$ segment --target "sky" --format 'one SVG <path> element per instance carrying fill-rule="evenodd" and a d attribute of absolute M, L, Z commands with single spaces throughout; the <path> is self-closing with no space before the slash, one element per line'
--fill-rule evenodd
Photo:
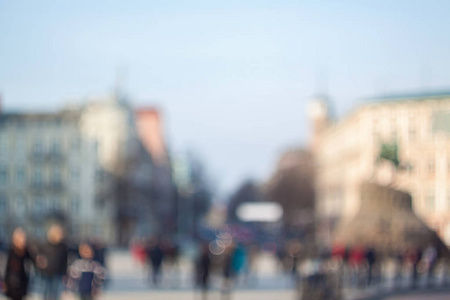
<path fill-rule="evenodd" d="M 306 107 L 312 96 L 318 93 L 327 93 L 337 117 L 342 117 L 367 97 L 415 91 L 450 89 L 450 1 L 363 1 L 290 1 L 286 0 L 224 1 L 114 1 L 46 1 L 0 1 L 0 93 L 4 111 L 59 110 L 69 101 L 108 94 L 113 90 L 117 74 L 122 74 L 122 87 L 135 107 L 158 106 L 163 113 L 167 142 L 174 153 L 192 150 L 202 159 L 220 195 L 224 197 L 235 189 L 245 179 L 266 180 L 274 170 L 278 157 L 289 147 L 307 146 L 309 131 Z"/>

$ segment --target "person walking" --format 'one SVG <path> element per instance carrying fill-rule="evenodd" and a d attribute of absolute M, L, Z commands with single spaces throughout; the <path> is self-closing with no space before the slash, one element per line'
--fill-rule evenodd
<path fill-rule="evenodd" d="M 148 260 L 151 265 L 152 271 L 152 275 L 151 277 L 155 286 L 159 285 L 160 277 L 160 273 L 163 260 L 164 256 L 164 253 L 160 245 L 159 240 L 157 237 L 152 237 L 149 241 L 146 249 Z"/>
<path fill-rule="evenodd" d="M 223 279 L 221 295 L 221 299 L 229 300 L 231 296 L 231 291 L 233 286 L 236 273 L 234 269 L 233 263 L 233 259 L 236 247 L 235 243 L 233 241 L 231 245 L 225 248 L 223 255 Z"/>
<path fill-rule="evenodd" d="M 202 294 L 202 299 L 205 300 L 207 299 L 207 295 L 209 284 L 210 271 L 211 261 L 209 246 L 210 245 L 206 244 L 206 243 L 202 245 L 200 255 L 196 263 L 196 277 L 197 285 L 201 288 Z"/>
<path fill-rule="evenodd" d="M 31 262 L 31 257 L 26 246 L 26 233 L 22 228 L 18 228 L 13 231 L 11 247 L 8 253 L 5 275 L 4 284 L 5 295 L 12 300 L 22 300 L 27 295 L 29 279 L 29 270 L 27 264 Z"/>
<path fill-rule="evenodd" d="M 409 259 L 412 264 L 412 277 L 411 275 L 412 280 L 411 284 L 411 288 L 416 288 L 417 282 L 418 282 L 419 272 L 419 263 L 421 262 L 422 258 L 422 250 L 419 248 L 415 249 L 411 249 L 409 253 Z"/>
<path fill-rule="evenodd" d="M 36 258 L 36 264 L 43 275 L 44 291 L 44 300 L 56 300 L 60 299 L 63 288 L 63 281 L 67 274 L 68 249 L 67 245 L 63 242 L 64 236 L 63 228 L 58 224 L 52 224 L 47 231 L 47 242 L 41 247 L 39 255 Z"/>
<path fill-rule="evenodd" d="M 75 260 L 69 269 L 70 281 L 72 286 L 74 286 L 79 295 L 81 300 L 93 300 L 97 294 L 98 295 L 105 278 L 106 272 L 104 267 L 99 262 L 95 260 L 95 253 L 93 248 L 88 243 L 81 243 L 79 246 L 79 251 L 80 259 Z"/>
<path fill-rule="evenodd" d="M 434 273 L 435 267 L 437 263 L 438 258 L 438 254 L 437 249 L 433 245 L 430 245 L 424 250 L 423 254 L 423 258 L 426 263 L 427 267 L 427 283 L 430 287 L 433 285 L 434 277 Z"/>
<path fill-rule="evenodd" d="M 375 250 L 373 248 L 369 247 L 366 252 L 366 260 L 368 268 L 367 271 L 367 285 L 370 286 L 373 284 L 374 271 L 374 267 L 377 261 L 376 256 Z"/>

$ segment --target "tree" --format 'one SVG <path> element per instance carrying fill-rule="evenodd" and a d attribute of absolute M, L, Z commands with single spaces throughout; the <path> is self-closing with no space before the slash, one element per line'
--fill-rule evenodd
<path fill-rule="evenodd" d="M 398 146 L 396 142 L 395 141 L 392 143 L 383 143 L 381 146 L 380 152 L 377 160 L 377 164 L 380 160 L 384 159 L 392 163 L 395 168 L 397 169 L 400 167 L 400 163 L 398 153 Z"/>

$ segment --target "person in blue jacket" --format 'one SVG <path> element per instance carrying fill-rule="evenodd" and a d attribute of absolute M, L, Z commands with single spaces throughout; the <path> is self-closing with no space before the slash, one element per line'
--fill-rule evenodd
<path fill-rule="evenodd" d="M 105 270 L 100 263 L 94 260 L 94 251 L 90 245 L 86 243 L 81 243 L 79 246 L 79 253 L 81 258 L 74 261 L 74 262 L 70 267 L 69 272 L 72 283 L 79 295 L 81 300 L 92 300 L 99 292 L 105 278 Z"/>

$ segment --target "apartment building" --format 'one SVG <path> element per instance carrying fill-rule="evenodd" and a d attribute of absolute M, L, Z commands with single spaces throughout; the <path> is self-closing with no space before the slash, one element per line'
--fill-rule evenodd
<path fill-rule="evenodd" d="M 330 117 L 328 100 L 324 98 L 313 99 L 308 112 L 313 126 L 312 147 L 316 163 L 316 181 L 317 197 L 316 210 L 319 223 L 318 230 L 322 241 L 331 241 L 332 233 L 339 221 L 351 219 L 360 209 L 360 186 L 362 182 L 378 180 L 386 184 L 390 182 L 397 188 L 412 193 L 414 212 L 419 216 L 450 246 L 450 91 L 441 93 L 424 93 L 367 99 L 347 116 L 334 122 Z M 395 144 L 398 148 L 398 154 L 401 164 L 397 172 L 388 164 L 377 161 L 382 144 Z"/>

